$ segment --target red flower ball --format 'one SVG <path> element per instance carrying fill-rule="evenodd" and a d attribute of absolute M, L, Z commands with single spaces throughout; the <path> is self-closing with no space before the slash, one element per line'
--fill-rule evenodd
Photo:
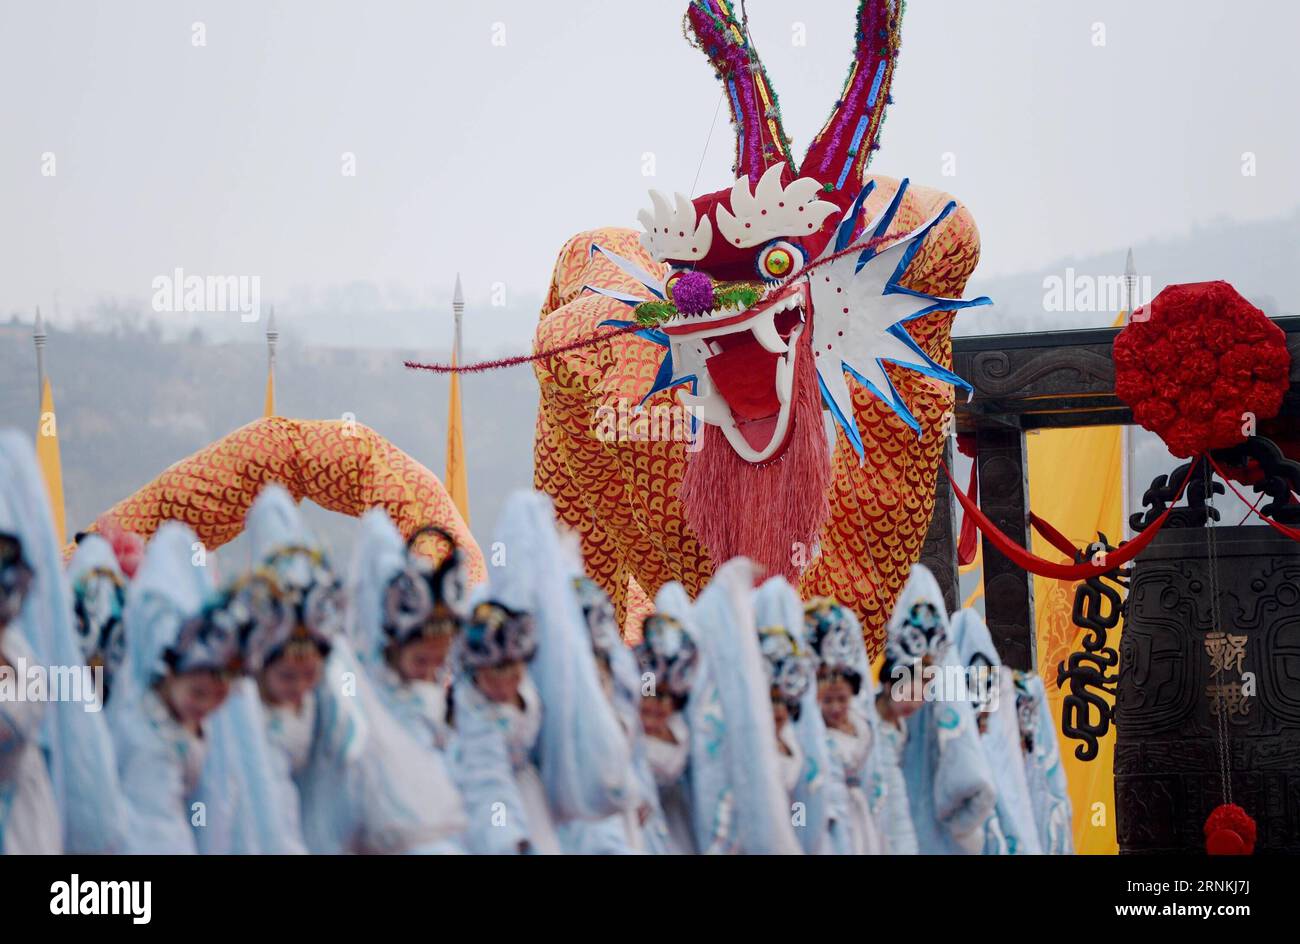
<path fill-rule="evenodd" d="M 1213 855 L 1248 855 L 1253 853 L 1257 835 L 1256 824 L 1252 817 L 1241 807 L 1234 804 L 1222 804 L 1211 812 L 1203 828 L 1206 837 L 1207 853 Z"/>
<path fill-rule="evenodd" d="M 1230 447 L 1244 441 L 1247 412 L 1258 422 L 1277 416 L 1289 384 L 1290 360 L 1283 331 L 1224 281 L 1171 285 L 1162 291 L 1116 336 L 1113 353 L 1116 395 L 1133 409 L 1134 422 L 1160 435 L 1173 455 L 1186 458 L 1214 449 Z"/>

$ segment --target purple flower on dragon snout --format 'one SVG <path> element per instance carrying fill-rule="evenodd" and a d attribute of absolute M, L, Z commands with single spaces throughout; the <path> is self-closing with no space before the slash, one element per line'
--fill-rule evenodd
<path fill-rule="evenodd" d="M 678 311 L 684 314 L 697 314 L 711 310 L 714 305 L 715 297 L 713 283 L 709 276 L 701 272 L 691 271 L 680 275 L 672 286 L 672 299 Z"/>

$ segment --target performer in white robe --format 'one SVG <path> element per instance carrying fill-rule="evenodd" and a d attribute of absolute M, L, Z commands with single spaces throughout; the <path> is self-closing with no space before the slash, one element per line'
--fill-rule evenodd
<path fill-rule="evenodd" d="M 490 599 L 474 605 L 461 638 L 458 660 L 464 674 L 455 681 L 453 699 L 456 735 L 452 743 L 454 769 L 467 804 L 469 824 L 466 839 L 469 850 L 479 854 L 559 854 L 563 852 L 538 766 L 536 751 L 542 724 L 542 705 L 538 691 L 528 674 L 527 664 L 536 655 L 536 628 L 532 616 Z"/>
<path fill-rule="evenodd" d="M 248 529 L 258 566 L 249 585 L 269 584 L 269 592 L 254 597 L 266 605 L 251 606 L 252 621 L 241 630 L 243 660 L 256 682 L 267 717 L 267 732 L 280 760 L 281 794 L 297 798 L 307 850 L 318 853 L 433 853 L 462 851 L 460 839 L 465 827 L 463 807 L 453 783 L 440 758 L 414 738 L 386 709 L 342 632 L 343 614 L 341 587 L 286 490 L 270 485 L 256 499 L 248 515 Z"/>
<path fill-rule="evenodd" d="M 102 671 L 102 701 L 107 705 L 114 679 L 125 661 L 125 638 L 122 615 L 125 604 L 126 577 L 109 542 L 97 534 L 89 533 L 81 539 L 69 563 L 67 573 L 72 586 L 76 632 L 86 665 Z"/>
<path fill-rule="evenodd" d="M 953 616 L 951 622 L 953 641 L 958 661 L 967 668 L 968 684 L 976 717 L 979 741 L 997 786 L 996 818 L 999 830 L 990 830 L 990 837 L 1000 836 L 1003 847 L 986 851 L 1015 855 L 1042 854 L 1025 772 L 1025 761 L 1021 750 L 1015 691 L 1011 672 L 1003 667 L 984 620 L 973 609 L 963 609 Z"/>
<path fill-rule="evenodd" d="M 877 738 L 872 751 L 872 758 L 878 779 L 872 794 L 872 809 L 882 826 L 888 852 L 893 855 L 915 855 L 920 851 L 910 806 L 908 786 L 902 768 L 907 740 L 907 718 L 921 708 L 923 701 L 909 699 L 910 685 L 894 691 L 895 665 L 887 653 L 883 660 L 873 705 Z"/>
<path fill-rule="evenodd" d="M 685 622 L 700 651 L 700 664 L 685 712 L 690 731 L 689 772 L 697 849 L 704 853 L 755 854 L 799 854 L 803 851 L 793 826 L 790 795 L 783 787 L 783 766 L 786 781 L 799 779 L 799 767 L 780 760 L 770 687 L 756 628 L 753 604 L 754 564 L 738 557 L 720 566 L 687 615 L 665 606 L 662 591 L 656 601 L 660 609 Z"/>
<path fill-rule="evenodd" d="M 530 615 L 535 627 L 536 655 L 526 669 L 513 665 L 501 680 L 486 671 L 456 681 L 453 697 L 458 742 L 494 726 L 473 718 L 473 733 L 462 726 L 463 710 L 479 714 L 488 695 L 496 697 L 488 719 L 504 717 L 514 760 L 517 790 L 534 821 L 511 840 L 537 851 L 554 852 L 549 834 L 571 821 L 602 821 L 635 808 L 637 795 L 628 740 L 600 683 L 589 634 L 572 583 L 572 566 L 558 535 L 550 499 L 535 492 L 517 492 L 508 499 L 493 539 L 507 551 L 505 564 L 492 570 L 490 597 L 503 614 Z M 505 832 L 482 820 L 480 804 L 469 794 L 480 789 L 461 781 L 470 807 L 471 835 L 498 849 L 506 840 Z M 463 638 L 468 671 L 491 654 L 474 655 L 483 633 L 472 616 Z M 472 770 L 490 774 L 491 766 L 476 762 L 496 753 L 490 744 L 465 744 L 461 756 L 475 759 Z M 534 778 L 541 782 L 542 792 L 538 794 Z"/>
<path fill-rule="evenodd" d="M 37 664 L 34 655 L 15 627 L 33 580 L 33 570 L 24 558 L 22 545 L 17 535 L 0 528 L 0 854 L 59 854 L 62 850 L 62 826 L 39 741 L 45 702 L 18 694 L 17 685 L 27 686 L 27 667 Z"/>
<path fill-rule="evenodd" d="M 352 566 L 347 621 L 352 643 L 384 704 L 418 741 L 441 753 L 452 737 L 448 716 L 448 697 L 452 674 L 450 657 L 468 609 L 468 587 L 461 554 L 452 535 L 438 528 L 421 529 L 405 543 L 383 508 L 373 508 L 362 517 Z M 434 533 L 449 545 L 450 551 L 439 564 L 413 549 L 417 538 Z"/>
<path fill-rule="evenodd" d="M 849 807 L 847 821 L 836 833 L 836 851 L 845 854 L 881 854 L 887 851 L 884 834 L 877 821 L 877 810 L 883 809 L 886 780 L 876 766 L 877 723 L 870 677 L 870 668 L 860 625 L 853 613 L 829 598 L 810 601 L 805 608 L 805 633 L 817 661 L 817 693 L 833 763 L 843 770 Z"/>
<path fill-rule="evenodd" d="M 200 835 L 209 825 L 210 804 L 220 811 L 228 800 L 227 783 L 210 784 L 211 790 L 201 789 L 210 740 L 211 717 L 224 704 L 238 670 L 238 639 L 217 620 L 205 618 L 204 604 L 211 591 L 209 568 L 192 557 L 198 540 L 190 529 L 176 522 L 164 523 L 148 544 L 143 561 L 128 590 L 124 615 L 128 655 L 108 710 L 117 752 L 122 786 L 128 803 L 128 852 L 158 854 L 198 853 Z"/>
<path fill-rule="evenodd" d="M 949 623 L 938 582 L 924 565 L 914 564 L 889 622 L 886 646 L 887 659 L 904 678 L 881 679 L 921 690 L 924 704 L 907 718 L 902 768 L 907 782 L 909 804 L 921 854 L 981 854 L 991 846 L 987 828 L 997 823 L 993 814 L 997 797 L 995 781 L 978 741 L 975 716 L 963 689 L 949 692 L 950 681 L 964 679 L 966 673 L 953 652 Z"/>
<path fill-rule="evenodd" d="M 560 835 L 571 854 L 667 854 L 670 850 L 668 830 L 659 802 L 658 790 L 647 757 L 644 733 L 640 718 L 641 678 L 633 651 L 622 641 L 613 604 L 603 590 L 581 572 L 581 561 L 575 541 L 570 548 L 574 587 L 591 640 L 601 687 L 615 713 L 628 746 L 631 764 L 629 771 L 632 795 L 623 814 L 594 823 L 580 820 L 566 825 Z"/>
<path fill-rule="evenodd" d="M 699 657 L 698 648 L 684 624 L 669 613 L 689 614 L 690 602 L 680 584 L 670 583 L 661 588 L 656 600 L 657 611 L 643 621 L 641 641 L 634 650 L 643 681 L 639 706 L 646 760 L 657 789 L 667 837 L 664 852 L 671 854 L 690 854 L 697 851 L 691 807 L 688 767 L 691 733 L 684 714 L 695 680 Z"/>
<path fill-rule="evenodd" d="M 50 702 L 19 702 L 6 696 L 28 682 L 27 672 L 39 669 L 52 679 L 50 668 L 66 669 L 82 665 L 71 606 L 71 598 L 45 489 L 28 433 L 0 430 L 0 524 L 8 585 L 0 588 L 0 659 L 14 672 L 0 686 L 0 795 L 0 850 L 96 854 L 120 852 L 124 845 L 124 802 L 116 774 L 116 764 L 99 693 L 78 674 L 73 689 Z"/>
<path fill-rule="evenodd" d="M 1054 855 L 1074 853 L 1072 811 L 1067 782 L 1056 736 L 1056 722 L 1047 699 L 1043 679 L 1036 673 L 1018 673 L 1014 673 L 1018 724 L 1029 790 L 1042 852 Z"/>
<path fill-rule="evenodd" d="M 831 834 L 848 830 L 849 802 L 844 771 L 830 754 L 828 737 L 818 704 L 814 659 L 805 639 L 803 606 L 794 588 L 782 577 L 768 579 L 755 594 L 755 618 L 767 670 L 777 735 L 783 785 L 788 793 L 797 834 L 806 854 L 825 854 L 836 850 Z"/>

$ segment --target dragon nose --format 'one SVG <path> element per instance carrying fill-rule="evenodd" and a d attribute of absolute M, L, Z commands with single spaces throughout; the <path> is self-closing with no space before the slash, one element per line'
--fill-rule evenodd
<path fill-rule="evenodd" d="M 710 310 L 714 307 L 715 295 L 713 283 L 709 276 L 702 272 L 692 271 L 682 274 L 674 283 L 671 290 L 672 299 L 679 312 L 685 314 L 699 314 Z"/>

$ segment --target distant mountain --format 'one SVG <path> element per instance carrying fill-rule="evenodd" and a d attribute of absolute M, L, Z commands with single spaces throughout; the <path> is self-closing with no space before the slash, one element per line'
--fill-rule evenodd
<path fill-rule="evenodd" d="M 200 339 L 166 340 L 145 329 L 112 333 L 50 330 L 46 361 L 54 387 L 70 531 L 89 525 L 97 515 L 178 460 L 261 415 L 266 371 L 264 345 L 211 343 Z M 446 353 L 427 350 L 348 350 L 302 346 L 296 329 L 285 328 L 277 352 L 277 408 L 283 415 L 310 418 L 342 418 L 346 414 L 373 428 L 441 476 L 445 467 L 448 383 L 445 378 L 403 369 L 404 359 L 446 359 Z M 462 387 L 472 524 L 478 534 L 487 536 L 505 494 L 532 483 L 532 440 L 536 418 L 537 390 L 532 369 L 521 367 L 486 375 L 466 375 Z M 30 323 L 0 324 L 0 422 L 35 430 L 37 411 L 35 370 Z M 349 521 L 321 510 L 314 518 L 323 536 L 342 551 L 348 547 Z"/>
<path fill-rule="evenodd" d="M 1196 228 L 1184 236 L 1138 243 L 1132 246 L 1138 278 L 1148 280 L 1152 296 L 1170 284 L 1224 279 L 1271 317 L 1300 314 L 1300 281 L 1295 277 L 1300 268 L 1300 207 L 1284 217 L 1264 221 L 1240 222 L 1224 220 Z M 1127 246 L 1111 250 L 1062 260 L 1050 267 L 1009 277 L 983 278 L 977 269 L 967 288 L 967 296 L 987 295 L 995 302 L 992 308 L 976 308 L 960 314 L 955 325 L 957 334 L 986 334 L 1058 330 L 1111 325 L 1121 307 L 1117 305 L 1090 312 L 1047 310 L 1045 280 L 1113 279 L 1123 276 Z"/>

